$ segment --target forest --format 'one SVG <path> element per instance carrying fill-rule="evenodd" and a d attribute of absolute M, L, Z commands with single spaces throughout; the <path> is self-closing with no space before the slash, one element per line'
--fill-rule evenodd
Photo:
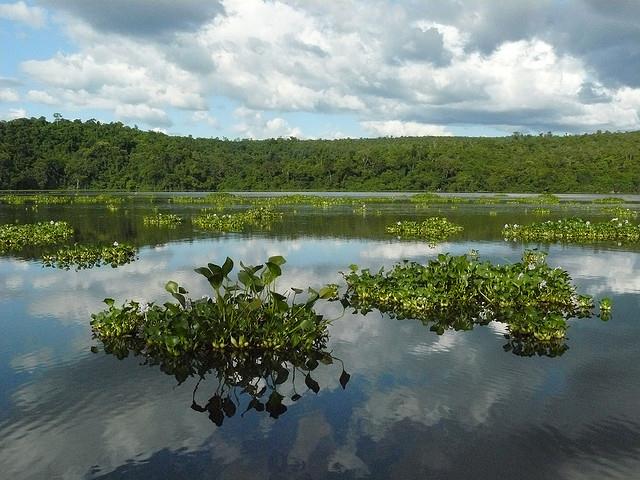
<path fill-rule="evenodd" d="M 640 132 L 615 133 L 601 132 L 591 134 L 556 136 L 551 134 L 529 135 L 518 133 L 503 137 L 415 137 L 325 140 L 302 140 L 294 138 L 261 140 L 234 140 L 172 136 L 125 126 L 121 123 L 104 123 L 94 120 L 66 120 L 58 116 L 52 123 L 43 117 L 0 122 L 0 190 L 73 189 L 145 191 L 384 191 L 640 193 Z"/>

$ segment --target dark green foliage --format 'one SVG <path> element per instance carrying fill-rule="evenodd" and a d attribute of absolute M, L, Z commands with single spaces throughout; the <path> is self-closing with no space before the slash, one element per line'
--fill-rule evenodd
<path fill-rule="evenodd" d="M 640 132 L 544 137 L 522 135 L 496 138 L 428 137 L 327 140 L 276 139 L 260 141 L 235 141 L 169 136 L 154 132 L 145 132 L 116 123 L 105 124 L 98 122 L 60 119 L 53 123 L 34 118 L 0 122 L 0 189 L 61 189 L 65 188 L 180 191 L 267 190 L 361 190 L 540 192 L 640 192 L 640 159 L 638 155 Z"/>
<path fill-rule="evenodd" d="M 564 352 L 564 339 L 567 326 L 566 320 L 573 317 L 586 317 L 593 314 L 593 301 L 591 297 L 577 294 L 568 273 L 561 269 L 548 267 L 542 252 L 526 251 L 521 262 L 509 265 L 496 265 L 489 262 L 480 262 L 475 255 L 451 256 L 443 253 L 425 265 L 405 262 L 397 265 L 386 274 L 382 269 L 374 275 L 367 269 L 361 271 L 354 265 L 349 273 L 344 275 L 348 287 L 345 302 L 365 313 L 375 308 L 394 317 L 419 319 L 433 331 L 442 334 L 448 329 L 469 330 L 476 324 L 488 324 L 491 320 L 506 323 L 510 332 L 511 348 L 515 353 L 524 354 L 536 353 L 554 355 Z M 605 303 L 605 308 L 601 308 L 601 315 L 606 317 L 610 312 L 610 303 Z"/>

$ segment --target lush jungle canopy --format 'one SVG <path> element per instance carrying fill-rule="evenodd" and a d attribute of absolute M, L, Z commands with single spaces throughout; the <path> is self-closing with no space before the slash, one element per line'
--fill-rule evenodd
<path fill-rule="evenodd" d="M 518 134 L 498 138 L 430 137 L 324 140 L 275 139 L 258 141 L 250 140 L 203 139 L 173 136 L 131 128 L 118 123 L 58 119 L 52 123 L 42 117 L 0 122 L 0 189 L 100 189 L 173 191 L 276 190 L 298 191 L 305 190 L 398 190 L 524 192 L 618 192 L 636 193 L 640 191 L 640 132 L 558 136 L 548 134 L 537 136 Z"/>

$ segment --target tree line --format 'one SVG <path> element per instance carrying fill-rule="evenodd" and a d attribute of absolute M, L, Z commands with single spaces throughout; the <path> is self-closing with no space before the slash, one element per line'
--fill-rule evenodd
<path fill-rule="evenodd" d="M 195 138 L 143 131 L 115 122 L 68 120 L 58 117 L 52 123 L 41 117 L 0 122 L 0 189 L 94 189 L 156 191 L 229 191 L 233 190 L 276 191 L 326 190 L 331 191 L 378 191 L 383 190 L 469 192 L 561 192 L 640 193 L 640 132 L 614 133 L 609 132 L 566 136 L 514 134 L 506 137 L 418 137 L 324 140 L 274 139 L 256 141 Z"/>

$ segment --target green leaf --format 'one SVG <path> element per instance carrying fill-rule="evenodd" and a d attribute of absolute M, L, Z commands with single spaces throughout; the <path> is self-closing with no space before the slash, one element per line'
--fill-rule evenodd
<path fill-rule="evenodd" d="M 265 264 L 269 272 L 271 272 L 274 277 L 279 277 L 282 273 L 280 268 L 276 263 L 270 262 L 266 262 Z"/>
<path fill-rule="evenodd" d="M 276 266 L 280 266 L 287 262 L 286 261 L 284 257 L 280 256 L 273 256 L 268 258 L 268 263 L 272 263 L 278 265 Z"/>
<path fill-rule="evenodd" d="M 212 272 L 206 267 L 199 267 L 194 270 L 195 272 L 200 274 L 204 276 L 209 280 L 211 280 L 212 276 Z"/>
<path fill-rule="evenodd" d="M 178 292 L 178 286 L 177 282 L 173 281 L 168 281 L 165 286 L 165 290 L 172 294 Z"/>
<path fill-rule="evenodd" d="M 325 286 L 320 289 L 319 294 L 319 298 L 324 299 L 330 298 L 333 297 L 336 291 L 335 287 L 329 286 Z"/>
<path fill-rule="evenodd" d="M 114 299 L 110 298 L 106 298 L 102 301 L 110 307 L 114 305 L 115 301 Z"/>
<path fill-rule="evenodd" d="M 224 276 L 228 276 L 228 275 L 233 269 L 234 264 L 231 258 L 227 257 L 221 269 Z"/>
<path fill-rule="evenodd" d="M 241 270 L 238 274 L 238 279 L 243 285 L 248 286 L 252 285 L 252 277 L 249 273 L 244 270 Z"/>

